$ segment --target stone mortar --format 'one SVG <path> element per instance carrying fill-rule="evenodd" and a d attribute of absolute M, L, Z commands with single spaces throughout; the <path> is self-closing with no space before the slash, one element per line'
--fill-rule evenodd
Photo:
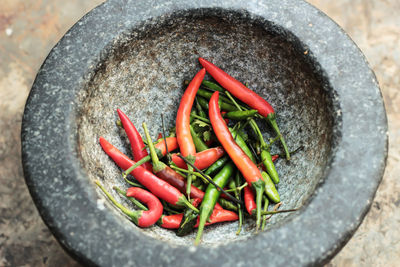
<path fill-rule="evenodd" d="M 370 205 L 384 170 L 387 151 L 387 123 L 379 88 L 374 75 L 357 47 L 342 30 L 321 12 L 301 1 L 277 1 L 240 3 L 236 1 L 186 3 L 182 1 L 147 3 L 143 1 L 110 0 L 92 11 L 78 22 L 52 50 L 39 72 L 31 91 L 24 114 L 22 132 L 23 165 L 27 184 L 44 220 L 62 245 L 76 258 L 85 264 L 111 266 L 126 265 L 176 265 L 195 266 L 201 264 L 216 266 L 269 263 L 278 266 L 295 266 L 325 263 L 344 245 L 361 222 Z M 130 156 L 129 144 L 123 131 L 116 126 L 116 108 L 121 108 L 141 131 L 141 122 L 146 121 L 153 137 L 162 130 L 160 114 L 164 114 L 168 126 L 173 126 L 179 100 L 184 90 L 183 81 L 191 78 L 201 68 L 196 59 L 200 56 L 205 57 L 245 83 L 270 102 L 278 113 L 278 122 L 291 150 L 303 144 L 304 148 L 289 161 L 281 160 L 276 164 L 282 180 L 278 188 L 285 208 L 301 208 L 298 212 L 288 215 L 273 216 L 264 232 L 255 235 L 253 221 L 247 220 L 242 235 L 235 236 L 237 223 L 227 223 L 208 227 L 204 234 L 202 246 L 192 246 L 194 234 L 179 238 L 171 231 L 155 227 L 139 229 L 109 203 L 92 182 L 99 178 L 110 192 L 112 185 L 127 187 L 121 180 L 120 170 L 99 147 L 98 137 L 102 136 Z M 269 128 L 263 125 L 262 130 L 266 138 L 274 136 Z M 281 147 L 276 143 L 271 152 L 281 153 Z M 115 194 L 119 202 L 130 205 Z"/>

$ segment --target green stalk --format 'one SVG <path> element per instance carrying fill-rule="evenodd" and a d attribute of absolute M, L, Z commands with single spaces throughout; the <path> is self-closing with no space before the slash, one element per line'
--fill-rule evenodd
<path fill-rule="evenodd" d="M 263 212 L 266 212 L 268 209 L 269 201 L 267 197 L 264 197 L 264 205 Z M 263 215 L 262 222 L 261 231 L 264 231 L 267 219 L 267 215 Z"/>
<path fill-rule="evenodd" d="M 261 209 L 262 199 L 265 188 L 265 184 L 263 180 L 261 179 L 260 179 L 257 181 L 252 183 L 252 187 L 253 187 L 256 193 L 256 207 L 257 205 L 256 213 L 256 233 L 260 227 L 261 221 Z"/>
<path fill-rule="evenodd" d="M 183 169 L 173 165 L 169 166 L 176 171 L 177 171 L 188 174 L 189 173 L 190 173 L 187 169 Z M 203 177 L 200 173 L 194 172 L 192 174 L 202 179 L 204 183 L 208 184 L 209 182 L 208 180 Z M 212 179 L 209 175 L 208 177 L 211 179 Z M 182 175 L 185 176 L 187 175 Z"/>
<path fill-rule="evenodd" d="M 133 197 L 128 197 L 126 196 L 126 192 L 122 190 L 116 186 L 114 186 L 113 189 L 115 190 L 121 195 L 125 197 L 129 200 L 136 206 L 140 209 L 143 210 L 147 211 L 149 209 L 145 206 L 140 202 Z"/>
<path fill-rule="evenodd" d="M 280 140 L 283 146 L 284 150 L 286 154 L 286 159 L 289 160 L 290 160 L 290 154 L 284 138 L 281 134 L 278 126 L 276 122 L 276 117 L 275 113 L 272 113 L 268 115 L 266 119 L 274 130 L 279 137 L 280 135 Z"/>
<path fill-rule="evenodd" d="M 236 233 L 236 235 L 239 235 L 241 231 L 243 223 L 244 214 L 243 213 L 243 207 L 239 204 L 237 202 L 238 210 L 238 214 L 239 220 L 238 225 L 238 229 Z M 234 184 L 235 188 L 241 183 L 240 171 L 236 171 L 235 179 L 231 179 L 234 180 Z M 235 192 L 235 196 L 239 201 L 241 197 L 240 191 L 238 190 L 237 190 Z"/>
<path fill-rule="evenodd" d="M 118 208 L 125 214 L 137 225 L 138 223 L 139 214 L 141 213 L 135 211 L 135 212 L 129 210 L 125 207 L 116 201 L 106 189 L 102 186 L 98 180 L 95 181 L 96 184 L 104 193 L 114 205 Z"/>

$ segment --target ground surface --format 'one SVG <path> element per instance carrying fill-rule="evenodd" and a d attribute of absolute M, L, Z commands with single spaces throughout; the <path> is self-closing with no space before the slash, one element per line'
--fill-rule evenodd
<path fill-rule="evenodd" d="M 24 104 L 38 69 L 50 50 L 67 30 L 82 16 L 103 0 L 40 0 L 36 1 L 16 0 L 2 0 L 0 11 L 0 266 L 80 266 L 67 255 L 58 244 L 42 221 L 31 199 L 23 178 L 20 156 L 20 125 Z M 400 80 L 400 2 L 396 0 L 311 0 L 310 2 L 334 19 L 351 37 L 365 54 L 380 83 L 388 115 L 389 125 L 389 155 L 385 174 L 370 211 L 364 221 L 351 240 L 327 266 L 396 266 L 400 260 L 400 163 L 400 92 L 399 88 Z"/>

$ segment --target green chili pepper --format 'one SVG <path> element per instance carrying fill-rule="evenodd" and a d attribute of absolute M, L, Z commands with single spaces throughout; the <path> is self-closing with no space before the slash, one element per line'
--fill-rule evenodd
<path fill-rule="evenodd" d="M 209 184 L 205 192 L 205 194 L 200 207 L 200 214 L 199 225 L 195 243 L 196 245 L 200 242 L 203 230 L 206 222 L 211 214 L 218 199 L 221 193 L 213 184 Z M 229 179 L 233 173 L 235 166 L 232 162 L 228 162 L 218 173 L 213 179 L 214 183 L 223 188 L 228 183 Z"/>
<path fill-rule="evenodd" d="M 234 106 L 230 104 L 220 101 L 218 103 L 221 109 L 223 110 L 230 111 L 234 111 L 238 109 Z M 202 107 L 203 108 L 208 110 L 208 100 L 202 97 L 198 97 L 198 101 L 199 103 Z"/>
<path fill-rule="evenodd" d="M 272 180 L 275 184 L 279 183 L 279 177 L 272 159 L 270 152 L 267 150 L 262 150 L 261 153 L 261 158 L 262 162 L 266 168 L 268 173 Z"/>
<path fill-rule="evenodd" d="M 212 81 L 203 80 L 202 83 L 202 85 L 209 89 L 214 91 L 225 92 L 225 89 L 224 89 L 215 83 L 211 82 Z"/>
<path fill-rule="evenodd" d="M 245 110 L 239 111 L 241 110 L 227 112 L 227 113 L 222 116 L 225 118 L 226 118 L 234 120 L 245 120 L 249 118 L 251 118 L 255 116 L 256 113 L 257 115 L 257 110 L 252 109 L 250 110 Z"/>
<path fill-rule="evenodd" d="M 221 206 L 225 209 L 235 211 L 236 211 L 237 213 L 238 209 L 237 205 L 236 205 L 232 202 L 228 200 L 223 198 L 219 198 L 219 200 L 218 201 Z"/>
<path fill-rule="evenodd" d="M 219 159 L 209 167 L 207 169 L 205 172 L 206 175 L 212 175 L 223 167 L 229 160 L 230 159 L 228 155 L 224 156 Z"/>
<path fill-rule="evenodd" d="M 210 99 L 213 93 L 207 90 L 201 89 L 201 88 L 197 91 L 197 95 L 203 97 L 207 99 Z M 222 95 L 221 94 L 219 102 L 224 102 L 228 104 L 230 104 L 233 102 L 230 99 Z"/>
<path fill-rule="evenodd" d="M 274 183 L 270 177 L 267 173 L 263 171 L 262 174 L 263 179 L 265 183 L 265 192 L 269 199 L 276 203 L 279 203 L 280 201 L 280 197 Z"/>
<path fill-rule="evenodd" d="M 191 124 L 190 127 L 190 131 L 195 147 L 197 152 L 200 152 L 208 149 L 209 148 L 204 142 L 197 134 L 193 128 Z"/>

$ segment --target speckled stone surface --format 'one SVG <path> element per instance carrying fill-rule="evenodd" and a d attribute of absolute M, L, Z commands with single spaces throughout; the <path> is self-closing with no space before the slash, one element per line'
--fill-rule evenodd
<path fill-rule="evenodd" d="M 131 59 L 110 59 L 110 55 L 124 55 L 123 51 L 117 53 L 113 49 L 126 39 L 138 38 L 145 41 L 148 35 L 132 34 L 132 29 L 137 28 L 139 33 L 157 26 L 157 19 L 150 19 L 164 13 L 169 14 L 178 9 L 188 9 L 194 7 L 211 7 L 212 3 L 202 2 L 195 5 L 177 2 L 160 4 L 150 11 L 144 3 L 124 2 L 124 10 L 120 9 L 122 2 L 111 1 L 93 11 L 77 24 L 54 49 L 39 73 L 32 90 L 25 113 L 22 139 L 25 176 L 31 191 L 45 221 L 63 245 L 84 262 L 105 265 L 134 264 L 133 259 L 137 260 L 136 264 L 156 265 L 160 264 L 195 265 L 199 263 L 219 265 L 245 264 L 244 260 L 250 258 L 254 264 L 263 264 L 267 258 L 272 265 L 302 265 L 325 262 L 339 249 L 357 227 L 367 210 L 383 172 L 386 154 L 386 121 L 380 93 L 374 77 L 359 50 L 337 26 L 318 11 L 305 3 L 292 1 L 245 4 L 226 2 L 217 5 L 221 8 L 226 8 L 250 21 L 256 21 L 267 32 L 256 39 L 262 41 L 270 40 L 271 33 L 287 38 L 299 55 L 297 60 L 293 55 L 289 62 L 283 62 L 282 66 L 305 61 L 317 75 L 313 76 L 307 68 L 293 77 L 303 76 L 310 84 L 301 84 L 306 92 L 314 92 L 309 85 L 315 85 L 320 94 L 326 94 L 330 97 L 319 118 L 327 118 L 316 132 L 326 129 L 333 137 L 333 150 L 329 145 L 324 147 L 333 157 L 331 164 L 324 169 L 325 176 L 306 207 L 289 219 L 284 220 L 268 231 L 243 241 L 224 244 L 212 249 L 206 246 L 196 248 L 157 241 L 141 233 L 110 209 L 104 207 L 103 197 L 96 192 L 88 177 L 96 174 L 87 172 L 92 167 L 81 168 L 87 144 L 96 144 L 96 138 L 82 142 L 82 128 L 77 127 L 77 120 L 85 127 L 85 117 L 90 118 L 90 109 L 82 115 L 81 111 L 88 107 L 77 101 L 79 92 L 84 89 L 93 93 L 97 87 L 102 96 L 97 104 L 107 93 L 101 86 L 103 82 L 111 81 L 124 75 L 108 73 L 107 68 L 117 63 L 129 63 Z M 283 109 L 282 123 L 290 136 L 290 123 L 284 120 L 298 112 L 300 104 L 292 109 Z M 317 171 L 310 170 L 314 175 L 311 185 L 301 190 L 311 195 L 314 184 L 320 182 Z M 268 79 L 257 81 L 254 76 L 244 73 L 248 82 L 255 86 L 272 81 Z M 184 71 L 183 77 L 190 77 L 196 64 L 181 67 Z M 233 73 L 243 74 L 243 65 L 235 69 L 226 63 L 225 68 L 232 68 Z M 224 59 L 212 55 L 211 51 L 203 51 L 222 65 Z M 288 92 L 293 91 L 297 78 L 289 80 Z M 207 9 L 198 13 L 207 16 L 220 12 Z M 230 250 L 240 251 L 234 259 L 227 256 Z M 329 122 L 329 116 L 323 114 L 330 110 L 334 123 Z M 103 118 L 116 119 L 112 114 L 105 113 Z M 287 51 L 281 48 L 272 48 L 268 51 Z M 173 73 L 175 83 L 182 78 Z M 95 81 L 100 76 L 99 82 L 88 85 L 89 80 Z M 142 246 L 141 251 L 133 245 L 139 242 Z M 272 99 L 280 100 L 278 90 Z M 316 150 L 316 145 L 310 144 L 310 151 Z M 103 107 L 114 108 L 109 102 Z M 122 66 L 117 66 L 122 69 L 135 70 Z M 352 162 L 346 161 L 348 157 L 354 158 Z M 324 155 L 321 162 L 330 157 Z M 357 196 L 353 196 L 354 191 L 360 192 Z M 303 167 L 309 171 L 311 165 Z M 126 252 L 126 245 L 132 249 Z M 281 251 L 288 251 L 279 257 Z M 108 21 L 106 26 L 100 21 Z M 266 68 L 267 73 L 274 68 Z M 102 76 L 100 69 L 106 70 Z M 290 69 L 296 70 L 296 64 Z"/>

